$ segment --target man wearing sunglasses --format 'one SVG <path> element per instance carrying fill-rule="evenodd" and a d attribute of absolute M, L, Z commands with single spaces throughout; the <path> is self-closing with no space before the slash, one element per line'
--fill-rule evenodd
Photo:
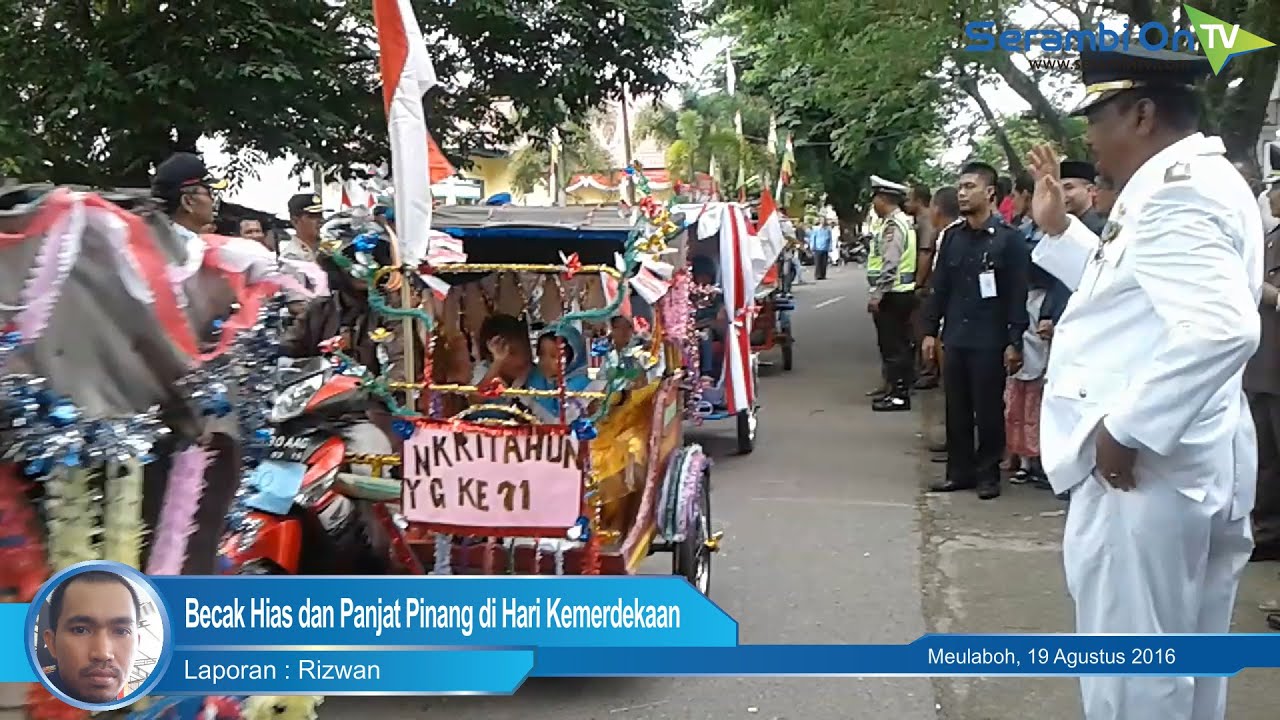
<path fill-rule="evenodd" d="M 164 203 L 164 210 L 174 224 L 194 233 L 199 233 L 208 225 L 214 223 L 217 203 L 214 193 L 227 187 L 226 180 L 212 177 L 201 157 L 190 153 L 176 153 L 157 167 L 152 183 L 152 195 Z"/>

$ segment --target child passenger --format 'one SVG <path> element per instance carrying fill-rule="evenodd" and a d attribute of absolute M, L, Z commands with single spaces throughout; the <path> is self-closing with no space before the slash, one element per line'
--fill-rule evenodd
<path fill-rule="evenodd" d="M 559 390 L 563 368 L 563 383 L 567 391 L 578 392 L 588 390 L 592 384 L 588 370 L 588 355 L 582 333 L 572 327 L 565 327 L 556 332 L 548 332 L 541 335 L 537 342 L 537 363 L 528 376 L 527 388 L 534 390 Z M 559 422 L 560 402 L 558 398 L 537 398 L 533 401 L 535 412 L 543 422 Z M 589 403 L 581 398 L 569 398 L 565 414 L 565 422 L 573 422 Z M 561 358 L 563 349 L 563 363 Z"/>

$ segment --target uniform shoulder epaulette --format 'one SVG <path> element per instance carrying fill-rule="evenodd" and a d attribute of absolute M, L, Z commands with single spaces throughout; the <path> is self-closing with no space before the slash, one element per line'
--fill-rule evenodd
<path fill-rule="evenodd" d="M 1167 168 L 1165 173 L 1164 182 L 1169 183 L 1185 181 L 1191 179 L 1191 164 L 1184 162 L 1177 162 Z"/>

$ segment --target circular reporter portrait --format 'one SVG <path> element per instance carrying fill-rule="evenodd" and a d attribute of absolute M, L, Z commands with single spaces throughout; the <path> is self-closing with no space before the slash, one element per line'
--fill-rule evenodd
<path fill-rule="evenodd" d="M 31 639 L 28 657 L 37 678 L 55 697 L 76 708 L 92 711 L 106 711 L 128 706 L 151 691 L 161 678 L 171 659 L 169 615 L 152 582 L 133 568 L 112 561 L 92 561 L 76 564 L 54 575 L 40 590 L 26 617 Z"/>

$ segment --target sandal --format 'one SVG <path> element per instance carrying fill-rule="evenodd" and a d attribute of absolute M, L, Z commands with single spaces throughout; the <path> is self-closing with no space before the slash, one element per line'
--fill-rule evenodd
<path fill-rule="evenodd" d="M 1273 630 L 1280 631 L 1280 613 L 1274 613 L 1267 616 L 1266 620 L 1269 627 Z"/>
<path fill-rule="evenodd" d="M 1021 468 L 1012 475 L 1009 480 L 1010 483 L 1019 485 L 1028 483 L 1031 478 L 1030 472 L 1025 468 Z"/>

